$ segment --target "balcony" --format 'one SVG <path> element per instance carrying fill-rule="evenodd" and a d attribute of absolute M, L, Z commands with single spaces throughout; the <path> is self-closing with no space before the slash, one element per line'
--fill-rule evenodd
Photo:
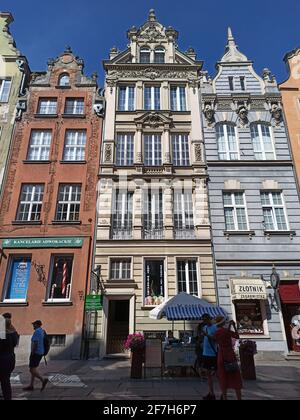
<path fill-rule="evenodd" d="M 120 228 L 116 229 L 112 229 L 112 239 L 115 240 L 128 240 L 133 239 L 133 233 L 132 228 L 128 229 L 123 228 Z"/>
<path fill-rule="evenodd" d="M 164 239 L 164 232 L 163 228 L 154 229 L 152 228 L 144 228 L 143 231 L 143 239 L 148 240 L 160 240 Z"/>
<path fill-rule="evenodd" d="M 193 228 L 184 228 L 178 229 L 177 227 L 174 231 L 174 239 L 179 240 L 191 240 L 196 239 L 195 229 Z"/>

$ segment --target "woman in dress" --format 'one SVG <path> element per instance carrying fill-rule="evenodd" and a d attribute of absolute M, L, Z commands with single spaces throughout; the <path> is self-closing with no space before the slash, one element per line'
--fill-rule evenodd
<path fill-rule="evenodd" d="M 240 370 L 238 366 L 237 359 L 234 350 L 232 340 L 235 339 L 239 339 L 239 335 L 234 321 L 231 321 L 228 328 L 225 328 L 225 319 L 217 320 L 218 329 L 214 336 L 215 341 L 218 345 L 218 377 L 222 393 L 221 400 L 227 400 L 227 394 L 229 389 L 234 389 L 238 400 L 242 400 L 242 380 Z M 234 331 L 230 330 L 233 326 Z"/>

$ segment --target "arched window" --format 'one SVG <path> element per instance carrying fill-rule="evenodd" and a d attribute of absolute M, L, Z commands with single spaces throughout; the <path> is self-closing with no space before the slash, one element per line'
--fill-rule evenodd
<path fill-rule="evenodd" d="M 65 73 L 65 74 L 60 75 L 59 80 L 59 86 L 69 86 L 70 84 L 70 77 L 69 75 Z"/>
<path fill-rule="evenodd" d="M 236 129 L 235 125 L 227 123 L 221 123 L 216 125 L 216 135 L 218 148 L 219 160 L 239 160 L 239 151 L 237 137 Z"/>
<path fill-rule="evenodd" d="M 251 134 L 254 152 L 255 160 L 275 160 L 275 154 L 274 145 L 272 137 L 271 128 L 270 126 L 264 123 L 252 123 L 251 126 Z"/>
<path fill-rule="evenodd" d="M 144 63 L 146 64 L 150 63 L 151 59 L 151 50 L 148 48 L 147 47 L 143 47 L 140 52 L 140 63 Z"/>
<path fill-rule="evenodd" d="M 165 63 L 165 51 L 162 47 L 155 49 L 154 56 L 154 63 L 161 64 Z"/>

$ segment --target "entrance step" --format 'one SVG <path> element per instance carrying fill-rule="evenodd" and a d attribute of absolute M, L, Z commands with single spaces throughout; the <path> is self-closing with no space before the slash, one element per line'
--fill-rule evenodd
<path fill-rule="evenodd" d="M 102 358 L 105 360 L 128 360 L 130 359 L 130 355 L 129 354 L 125 354 L 122 353 L 118 354 L 112 354 L 106 355 Z"/>
<path fill-rule="evenodd" d="M 289 353 L 286 357 L 286 360 L 291 361 L 300 361 L 300 352 L 293 352 Z"/>

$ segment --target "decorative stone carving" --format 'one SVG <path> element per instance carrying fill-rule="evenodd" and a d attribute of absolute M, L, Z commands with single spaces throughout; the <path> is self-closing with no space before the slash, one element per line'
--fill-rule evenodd
<path fill-rule="evenodd" d="M 114 70 L 110 71 L 107 79 L 107 83 L 114 83 L 115 86 L 117 80 L 122 78 L 139 79 L 149 79 L 153 80 L 158 79 L 188 79 L 191 83 L 198 82 L 199 84 L 199 80 L 189 71 L 163 70 L 159 70 L 151 68 L 147 68 L 142 70 Z"/>
<path fill-rule="evenodd" d="M 104 162 L 107 163 L 111 163 L 112 161 L 112 146 L 111 144 L 107 144 L 105 147 L 104 158 Z"/>
<path fill-rule="evenodd" d="M 282 111 L 283 113 L 281 106 L 278 104 L 272 104 L 271 106 L 271 110 L 270 110 L 272 117 L 273 118 L 276 125 L 279 126 L 282 121 Z"/>
<path fill-rule="evenodd" d="M 212 126 L 215 122 L 215 110 L 212 104 L 206 104 L 204 107 L 204 108 L 203 112 L 207 121 L 208 125 L 208 126 Z"/>
<path fill-rule="evenodd" d="M 143 31 L 139 38 L 140 40 L 144 40 L 150 42 L 155 42 L 157 41 L 165 38 L 165 35 L 154 25 L 152 25 Z"/>
<path fill-rule="evenodd" d="M 240 122 L 243 127 L 247 126 L 249 122 L 248 117 L 248 109 L 247 107 L 243 105 L 244 106 L 240 106 L 237 111 L 238 117 L 239 115 Z"/>
<path fill-rule="evenodd" d="M 197 143 L 197 145 L 196 143 L 194 147 L 195 155 L 195 161 L 198 162 L 202 162 L 203 158 L 202 160 L 202 149 L 201 144 Z"/>

